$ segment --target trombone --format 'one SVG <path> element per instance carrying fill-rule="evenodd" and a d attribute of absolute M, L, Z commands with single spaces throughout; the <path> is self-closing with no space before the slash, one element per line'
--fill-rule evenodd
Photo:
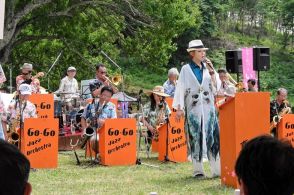
<path fill-rule="evenodd" d="M 115 75 L 115 76 L 108 78 L 110 77 L 105 76 L 104 78 L 111 84 L 115 86 L 119 85 L 122 81 L 122 76 L 120 75 Z"/>
<path fill-rule="evenodd" d="M 117 94 L 118 90 L 117 86 L 121 83 L 123 79 L 122 75 L 115 75 L 115 76 L 108 78 L 110 77 L 105 76 L 103 77 L 107 80 L 105 81 L 108 81 L 112 88 L 115 94 L 116 92 Z"/>

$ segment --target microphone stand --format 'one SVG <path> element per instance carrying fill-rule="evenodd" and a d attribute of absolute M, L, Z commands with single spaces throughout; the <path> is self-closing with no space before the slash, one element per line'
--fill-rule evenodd
<path fill-rule="evenodd" d="M 166 113 L 165 119 L 166 123 L 166 149 L 163 163 L 170 162 L 176 163 L 176 162 L 169 159 L 169 153 L 168 155 L 169 145 L 169 127 L 171 126 L 170 124 L 169 115 Z M 162 99 L 165 109 L 166 109 L 167 104 L 164 98 L 163 101 Z"/>
<path fill-rule="evenodd" d="M 26 106 L 26 102 L 23 109 L 22 108 L 22 102 L 19 98 L 19 102 L 20 118 L 20 128 L 19 143 L 19 148 L 20 152 L 22 148 L 21 149 L 22 143 L 22 134 L 24 125 L 23 122 L 24 124 L 23 116 L 23 112 Z"/>
<path fill-rule="evenodd" d="M 159 166 L 149 164 L 145 163 L 143 163 L 140 157 L 141 144 L 142 126 L 140 124 L 139 120 L 139 116 L 138 114 L 138 119 L 137 119 L 139 123 L 139 139 L 138 143 L 137 154 L 136 165 L 144 165 L 149 166 L 155 168 L 159 168 Z M 141 109 L 142 115 L 143 120 L 144 118 L 144 114 L 143 107 L 141 101 L 141 91 L 140 91 L 137 99 L 139 107 Z M 148 140 L 146 140 L 147 146 L 148 144 Z"/>
<path fill-rule="evenodd" d="M 59 60 L 61 55 L 62 55 L 63 51 L 61 51 L 57 57 L 54 62 L 49 69 L 45 75 L 46 75 L 47 79 L 47 88 L 49 92 L 49 74 L 52 69 Z"/>
<path fill-rule="evenodd" d="M 100 51 L 101 53 L 102 54 L 111 62 L 119 69 L 122 76 L 122 86 L 123 100 L 125 103 L 125 99 L 124 86 L 124 74 L 122 68 L 115 62 L 102 50 Z"/>
<path fill-rule="evenodd" d="M 98 123 L 97 121 L 99 118 L 101 114 L 102 113 L 105 106 L 105 101 L 104 101 L 101 106 L 100 108 L 100 103 L 99 101 L 99 105 L 96 111 L 96 113 L 98 113 L 96 117 L 95 118 L 95 124 L 96 122 L 94 133 L 95 139 L 94 137 L 95 141 L 94 145 L 95 149 L 94 151 L 95 153 L 95 157 L 93 161 L 92 160 L 92 164 L 98 164 L 100 163 L 97 156 L 99 152 L 97 151 L 98 145 L 98 138 L 97 140 L 98 136 L 97 129 L 99 130 L 99 128 L 100 128 Z"/>

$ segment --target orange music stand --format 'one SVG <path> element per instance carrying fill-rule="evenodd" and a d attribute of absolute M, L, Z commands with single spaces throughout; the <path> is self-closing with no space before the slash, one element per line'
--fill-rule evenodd
<path fill-rule="evenodd" d="M 58 119 L 50 118 L 51 119 L 32 118 L 28 118 L 30 119 L 25 119 L 24 124 L 24 129 L 21 133 L 21 151 L 29 160 L 32 168 L 57 168 L 58 160 Z"/>
<path fill-rule="evenodd" d="M 292 145 L 294 148 L 294 114 L 285 114 L 279 123 L 278 126 L 278 139 L 283 140 L 289 140 Z"/>
<path fill-rule="evenodd" d="M 187 160 L 187 144 L 185 132 L 184 127 L 184 120 L 181 120 L 180 123 L 175 122 L 175 113 L 170 116 L 168 128 L 167 130 L 167 124 L 165 124 L 159 128 L 159 132 L 158 153 L 158 159 L 161 161 L 165 161 L 167 156 L 169 161 L 176 162 L 186 162 Z"/>
<path fill-rule="evenodd" d="M 270 93 L 266 92 L 258 92 L 254 93 L 237 93 L 235 97 L 227 102 L 221 106 L 219 110 L 220 132 L 220 143 L 221 177 L 221 184 L 232 186 L 236 188 L 238 184 L 236 176 L 234 170 L 235 162 L 238 156 L 243 144 L 248 140 L 260 135 L 265 134 L 269 134 L 270 120 L 269 122 L 270 106 Z"/>
<path fill-rule="evenodd" d="M 53 94 L 33 94 L 29 97 L 29 101 L 33 103 L 36 107 L 36 113 L 38 118 L 43 118 L 45 119 L 50 118 L 54 118 L 54 98 Z"/>
<path fill-rule="evenodd" d="M 136 164 L 136 120 L 133 118 L 127 118 L 125 119 L 107 119 L 103 127 L 99 131 L 99 152 L 101 159 L 101 164 L 110 166 L 117 165 L 132 165 Z"/>

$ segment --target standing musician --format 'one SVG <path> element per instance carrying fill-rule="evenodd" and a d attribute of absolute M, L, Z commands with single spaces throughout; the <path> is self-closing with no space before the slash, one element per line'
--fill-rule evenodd
<path fill-rule="evenodd" d="M 291 106 L 287 100 L 287 95 L 288 93 L 286 89 L 284 88 L 279 88 L 276 93 L 276 99 L 271 101 L 270 104 L 270 122 L 273 123 L 277 123 L 280 121 L 273 121 L 275 120 L 279 120 L 279 116 L 280 117 L 285 114 L 293 112 L 291 110 Z M 271 132 L 276 138 L 277 134 L 277 129 L 275 128 L 274 127 L 271 131 Z M 278 117 L 277 119 L 274 118 Z"/>
<path fill-rule="evenodd" d="M 176 69 L 178 68 L 171 68 L 168 72 L 168 80 L 163 84 L 164 90 L 164 92 L 170 96 L 170 97 L 174 97 L 174 94 L 176 86 L 177 78 L 179 74 L 178 70 Z"/>
<path fill-rule="evenodd" d="M 219 138 L 219 128 L 217 115 L 214 103 L 214 98 L 220 86 L 220 81 L 211 61 L 206 58 L 206 51 L 209 48 L 205 48 L 201 40 L 191 40 L 187 50 L 191 58 L 191 62 L 183 66 L 180 73 L 174 98 L 173 104 L 173 108 L 177 110 L 176 120 L 179 122 L 185 113 L 187 135 L 189 150 L 191 154 L 194 169 L 193 176 L 196 178 L 201 178 L 205 177 L 203 162 L 203 157 L 206 152 L 210 164 L 210 168 L 212 173 L 212 177 L 216 177 L 220 175 L 220 164 L 219 151 L 220 147 Z"/>
<path fill-rule="evenodd" d="M 101 91 L 100 98 L 98 98 L 100 86 L 102 85 L 102 83 L 96 80 L 94 82 L 90 83 L 90 90 L 93 97 L 93 99 L 91 103 L 86 106 L 82 115 L 81 116 L 81 124 L 83 131 L 84 129 L 84 135 L 86 132 L 86 128 L 90 126 L 92 128 L 95 130 L 99 130 L 104 124 L 105 123 L 105 119 L 117 118 L 116 112 L 116 108 L 115 106 L 110 100 L 113 94 L 113 89 L 108 86 L 106 86 L 102 87 Z M 98 152 L 98 145 L 94 143 L 96 143 L 95 136 L 91 136 L 91 145 L 93 149 L 97 154 Z M 97 135 L 97 140 L 98 142 L 99 138 Z"/>
<path fill-rule="evenodd" d="M 24 63 L 21 69 L 21 75 L 18 75 L 16 78 L 17 91 L 19 88 L 20 84 L 25 83 L 31 85 L 32 93 L 40 93 L 40 82 L 38 78 L 44 76 L 44 73 L 42 72 L 40 72 L 35 76 L 33 78 L 32 73 L 33 69 L 33 65 L 28 63 Z"/>
<path fill-rule="evenodd" d="M 168 94 L 164 93 L 164 88 L 161 86 L 155 86 L 152 91 L 148 92 L 147 94 L 148 94 L 150 98 L 150 102 L 144 105 L 143 111 L 144 116 L 145 117 L 140 120 L 143 121 L 143 125 L 147 127 L 148 141 L 149 144 L 151 144 L 151 140 L 154 139 L 158 139 L 158 131 L 157 129 L 166 122 L 166 116 L 170 115 L 171 111 L 169 107 L 165 101 L 164 98 L 169 96 Z"/>
<path fill-rule="evenodd" d="M 27 84 L 21 84 L 19 87 L 19 93 L 18 97 L 11 102 L 6 113 L 5 122 L 10 124 L 10 140 L 11 138 L 12 133 L 18 133 L 16 129 L 20 128 L 21 125 L 20 122 L 24 122 L 24 119 L 29 118 L 37 118 L 35 105 L 29 101 L 28 102 L 29 97 L 32 93 L 32 90 L 31 85 Z M 21 118 L 22 115 L 22 120 Z"/>
<path fill-rule="evenodd" d="M 118 88 L 116 87 L 112 84 L 111 83 L 107 76 L 107 70 L 104 64 L 98 64 L 96 67 L 96 79 L 104 84 L 100 87 L 99 91 L 101 91 L 101 90 L 103 86 L 107 86 L 111 87 L 114 93 L 114 94 L 118 92 Z"/>
<path fill-rule="evenodd" d="M 230 82 L 228 78 L 227 71 L 224 69 L 219 69 L 218 71 L 220 82 L 221 80 L 221 84 L 220 88 L 217 93 L 217 96 L 222 97 L 234 97 L 236 92 L 236 87 Z"/>

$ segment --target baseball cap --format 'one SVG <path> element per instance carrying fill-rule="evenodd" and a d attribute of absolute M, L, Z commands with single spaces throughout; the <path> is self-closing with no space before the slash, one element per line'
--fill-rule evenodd
<path fill-rule="evenodd" d="M 21 84 L 19 87 L 20 94 L 24 95 L 28 94 L 26 95 L 31 95 L 32 89 L 30 85 L 26 84 Z"/>

